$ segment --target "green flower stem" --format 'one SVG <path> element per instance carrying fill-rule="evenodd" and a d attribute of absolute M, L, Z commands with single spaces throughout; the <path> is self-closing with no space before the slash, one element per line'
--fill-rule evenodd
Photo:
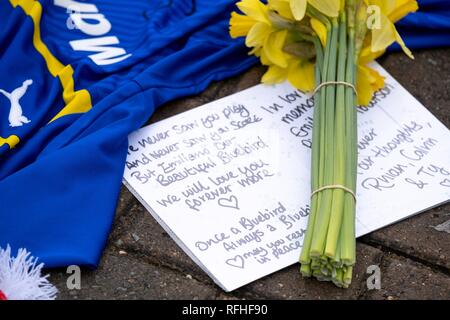
<path fill-rule="evenodd" d="M 311 265 L 309 264 L 303 264 L 302 262 L 300 269 L 301 274 L 305 277 L 310 277 L 312 274 Z"/>
<path fill-rule="evenodd" d="M 331 27 L 330 21 L 328 17 L 320 12 L 319 10 L 309 4 L 308 3 L 306 10 L 306 11 L 308 15 L 317 19 L 323 24 L 325 25 L 327 29 L 330 27 Z"/>
<path fill-rule="evenodd" d="M 317 124 L 313 126 L 312 141 L 312 160 L 311 158 L 312 172 L 311 187 L 313 191 L 318 187 L 321 179 L 320 152 L 322 148 L 321 143 L 321 138 L 324 127 L 322 124 L 324 120 L 322 115 L 324 102 L 323 96 L 319 91 L 315 96 L 315 103 L 316 105 L 313 116 Z M 302 250 L 299 261 L 302 265 L 300 272 L 306 276 L 311 276 L 311 269 L 303 266 L 311 263 L 310 250 L 317 209 L 320 198 L 318 194 L 315 194 L 312 198 L 307 230 L 304 238 Z M 315 77 L 316 85 L 320 84 L 322 80 L 321 72 L 326 68 L 327 68 L 329 52 L 325 51 L 325 59 L 320 41 L 315 36 L 316 58 L 316 62 Z M 331 28 L 328 23 L 327 38 L 327 42 L 331 42 Z"/>
<path fill-rule="evenodd" d="M 348 266 L 346 270 L 343 277 L 343 284 L 346 289 L 350 284 L 352 279 L 353 268 L 352 266 Z"/>
<path fill-rule="evenodd" d="M 335 251 L 333 255 L 333 257 L 331 257 L 332 263 L 334 267 L 340 267 L 342 266 L 341 257 L 341 240 L 343 236 L 342 233 L 343 231 L 339 224 L 339 234 L 335 244 Z M 329 239 L 327 237 L 327 243 Z"/>
<path fill-rule="evenodd" d="M 314 270 L 320 270 L 321 268 L 321 263 L 317 260 L 312 260 L 311 265 L 311 269 Z"/>
<path fill-rule="evenodd" d="M 339 84 L 336 88 L 335 115 L 334 120 L 335 125 L 334 132 L 334 143 L 330 146 L 334 148 L 334 173 L 333 184 L 341 185 L 345 184 L 346 150 L 345 131 L 345 116 L 346 112 L 345 103 L 345 91 L 346 87 Z M 336 250 L 341 229 L 342 218 L 344 207 L 344 201 L 345 191 L 341 189 L 332 189 L 332 202 L 329 225 L 326 240 L 325 255 L 334 259 L 336 255 Z M 346 81 L 345 71 L 346 72 L 347 44 L 347 29 L 345 13 L 342 11 L 339 24 L 339 40 L 337 81 Z"/>
<path fill-rule="evenodd" d="M 324 184 L 329 185 L 334 184 L 333 180 L 334 176 L 333 172 L 334 152 L 333 148 L 334 128 L 335 106 L 335 86 L 327 86 L 322 89 L 325 94 L 325 121 L 324 125 L 325 131 L 325 145 L 326 151 L 324 155 L 325 160 L 324 177 Z M 331 211 L 332 192 L 329 188 L 321 192 L 322 196 L 314 227 L 314 235 L 311 246 L 310 255 L 314 257 L 323 255 L 325 247 L 327 234 Z M 337 18 L 332 18 L 332 24 L 331 41 L 328 68 L 323 70 L 327 73 L 326 81 L 336 81 L 337 49 L 337 44 L 339 27 Z"/>
<path fill-rule="evenodd" d="M 332 280 L 335 285 L 339 287 L 342 287 L 344 272 L 342 268 L 338 268 L 334 270 L 334 274 L 333 275 Z"/>
<path fill-rule="evenodd" d="M 346 120 L 347 124 L 346 129 L 347 140 L 346 145 L 347 159 L 345 171 L 346 173 L 346 185 L 355 192 L 356 190 L 356 176 L 357 154 L 357 115 L 355 94 L 352 88 L 346 88 Z M 343 233 L 341 252 L 341 258 L 346 265 L 354 265 L 356 258 L 355 225 L 355 217 L 356 205 L 355 200 L 351 194 L 347 193 L 345 197 L 344 214 L 342 227 Z M 354 34 L 354 29 L 350 26 L 348 33 L 349 40 L 347 60 L 348 58 L 346 77 L 347 82 L 355 84 L 356 64 L 354 57 L 354 45 L 355 41 Z"/>

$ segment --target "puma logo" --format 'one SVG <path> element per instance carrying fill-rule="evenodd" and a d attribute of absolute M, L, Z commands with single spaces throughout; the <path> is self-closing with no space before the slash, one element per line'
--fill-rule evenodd
<path fill-rule="evenodd" d="M 28 86 L 29 86 L 34 82 L 30 79 L 23 81 L 22 86 L 18 87 L 10 93 L 0 88 L 0 92 L 10 101 L 10 109 L 8 118 L 10 127 L 18 127 L 31 122 L 27 117 L 23 115 L 22 108 L 19 101 L 27 91 Z"/>

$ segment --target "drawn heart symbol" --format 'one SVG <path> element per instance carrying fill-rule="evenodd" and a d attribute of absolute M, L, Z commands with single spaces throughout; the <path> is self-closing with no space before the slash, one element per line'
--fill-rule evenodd
<path fill-rule="evenodd" d="M 239 210 L 238 204 L 238 200 L 236 196 L 233 195 L 228 198 L 222 198 L 218 199 L 218 204 L 223 207 L 233 208 Z"/>
<path fill-rule="evenodd" d="M 244 269 L 244 259 L 239 255 L 238 255 L 233 258 L 228 259 L 226 260 L 226 264 L 227 264 L 234 267 Z"/>
<path fill-rule="evenodd" d="M 450 180 L 446 178 L 440 182 L 440 185 L 447 187 L 450 187 Z"/>

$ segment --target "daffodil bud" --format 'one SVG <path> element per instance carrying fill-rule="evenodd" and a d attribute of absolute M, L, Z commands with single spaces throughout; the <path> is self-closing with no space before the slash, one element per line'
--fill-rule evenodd
<path fill-rule="evenodd" d="M 315 48 L 313 44 L 309 42 L 303 41 L 302 42 L 298 42 L 286 43 L 283 48 L 283 51 L 297 57 L 308 60 L 314 58 L 316 54 Z"/>
<path fill-rule="evenodd" d="M 307 34 L 310 35 L 313 33 L 313 29 L 311 28 L 310 21 L 310 17 L 306 16 L 305 17 L 303 20 L 295 22 L 294 27 L 293 25 L 293 30 L 297 31 L 303 34 Z"/>
<path fill-rule="evenodd" d="M 356 0 L 347 0 L 345 6 L 346 4 L 347 16 L 347 23 L 349 28 L 354 28 L 355 24 L 356 5 Z"/>
<path fill-rule="evenodd" d="M 291 29 L 294 25 L 293 21 L 292 21 L 281 16 L 277 13 L 275 11 L 269 10 L 268 15 L 268 17 L 273 26 L 278 29 Z"/>
<path fill-rule="evenodd" d="M 363 0 L 360 0 L 359 4 L 356 11 L 355 35 L 355 55 L 357 59 L 363 45 L 364 41 L 367 31 L 367 23 L 366 25 L 367 17 L 367 6 Z"/>

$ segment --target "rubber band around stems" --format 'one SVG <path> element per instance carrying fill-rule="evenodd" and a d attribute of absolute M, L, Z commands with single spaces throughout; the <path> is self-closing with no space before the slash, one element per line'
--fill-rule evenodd
<path fill-rule="evenodd" d="M 356 202 L 356 196 L 353 190 L 342 185 L 336 184 L 332 184 L 334 185 L 326 185 L 315 190 L 311 193 L 311 199 L 316 193 L 329 189 L 341 189 L 351 194 Z"/>
<path fill-rule="evenodd" d="M 336 184 L 332 184 L 334 185 L 327 185 L 319 188 L 315 190 L 310 194 L 312 198 L 315 194 L 324 190 L 331 189 L 341 189 L 351 194 L 356 202 L 356 196 L 353 190 L 342 185 Z M 357 95 L 357 91 L 355 86 L 351 83 L 343 81 L 326 81 L 328 82 L 323 82 L 316 87 L 313 92 L 313 96 L 323 87 L 329 85 L 344 85 L 352 88 L 355 94 L 356 95 Z"/>
<path fill-rule="evenodd" d="M 314 90 L 313 92 L 313 96 L 323 87 L 329 85 L 344 85 L 348 87 L 351 87 L 356 95 L 357 95 L 357 90 L 355 86 L 351 83 L 343 81 L 326 81 L 328 82 L 323 82 L 318 85 Z"/>

